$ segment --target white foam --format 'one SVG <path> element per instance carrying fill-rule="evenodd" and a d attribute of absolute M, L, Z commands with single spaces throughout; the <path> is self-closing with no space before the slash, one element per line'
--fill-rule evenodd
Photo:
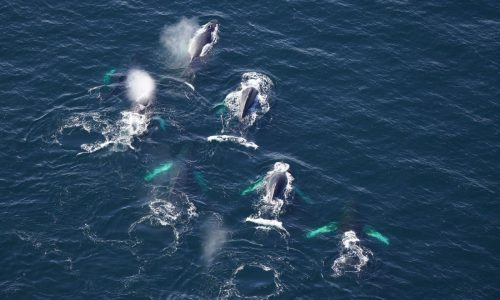
<path fill-rule="evenodd" d="M 257 149 L 258 145 L 252 142 L 247 141 L 245 138 L 236 136 L 226 135 L 214 135 L 208 137 L 207 140 L 211 142 L 211 141 L 224 142 L 232 142 L 237 143 L 249 148 Z"/>
<path fill-rule="evenodd" d="M 280 230 L 284 231 L 287 235 L 289 235 L 288 231 L 284 228 L 282 222 L 281 222 L 277 220 L 269 220 L 271 219 L 258 218 L 248 217 L 244 220 L 247 222 L 251 222 L 256 224 L 265 226 L 269 227 L 273 227 Z"/>
<path fill-rule="evenodd" d="M 341 248 L 339 257 L 335 260 L 332 266 L 333 276 L 337 277 L 342 275 L 347 272 L 360 272 L 363 267 L 368 263 L 369 257 L 373 255 L 371 251 L 363 247 L 359 244 L 360 240 L 357 237 L 355 232 L 351 230 L 344 233 L 342 239 L 341 244 Z"/>
<path fill-rule="evenodd" d="M 283 284 L 281 282 L 280 276 L 281 274 L 273 268 L 260 263 L 251 263 L 249 264 L 243 264 L 237 267 L 233 273 L 230 279 L 224 283 L 219 292 L 219 298 L 224 299 L 234 298 L 255 299 L 265 299 L 274 298 L 280 295 L 284 290 Z M 268 295 L 258 296 L 242 295 L 238 289 L 235 282 L 237 275 L 247 267 L 259 268 L 266 272 L 273 271 L 273 279 L 275 287 L 275 291 Z"/>
<path fill-rule="evenodd" d="M 185 81 L 183 83 L 189 87 L 194 91 L 195 91 L 195 87 L 191 84 Z"/>
<path fill-rule="evenodd" d="M 100 113 L 96 112 L 86 113 L 81 113 L 71 116 L 59 130 L 59 134 L 62 134 L 66 128 L 81 128 L 89 133 L 97 133 L 101 134 L 104 140 L 93 142 L 95 143 L 85 143 L 81 145 L 81 149 L 88 153 L 94 152 L 112 145 L 112 151 L 123 151 L 128 148 L 135 150 L 132 144 L 134 137 L 139 136 L 145 133 L 149 124 L 149 115 L 131 111 L 124 111 L 120 113 L 122 117 L 118 122 L 114 123 L 107 119 Z"/>
<path fill-rule="evenodd" d="M 253 87 L 258 90 L 259 94 L 257 98 L 260 106 L 260 110 L 251 111 L 242 121 L 243 124 L 248 127 L 254 124 L 258 117 L 268 112 L 270 108 L 270 105 L 268 99 L 272 89 L 273 84 L 270 78 L 263 74 L 255 72 L 247 72 L 242 75 L 240 86 L 237 90 L 233 91 L 226 96 L 224 102 L 231 114 L 230 119 L 239 119 L 238 113 L 240 110 L 240 98 L 243 90 L 248 87 Z M 226 120 L 227 124 L 231 120 Z"/>
<path fill-rule="evenodd" d="M 128 72 L 126 82 L 127 94 L 130 100 L 137 104 L 145 106 L 149 104 L 153 99 L 155 95 L 156 88 L 156 84 L 153 78 L 146 72 L 142 70 L 138 69 L 133 69 Z"/>
<path fill-rule="evenodd" d="M 196 207 L 194 205 L 189 199 L 186 194 L 182 193 L 180 195 L 172 197 L 172 194 L 168 201 L 162 198 L 154 197 L 147 203 L 149 210 L 149 212 L 138 220 L 131 224 L 127 233 L 131 236 L 135 233 L 137 225 L 145 223 L 151 226 L 171 227 L 174 235 L 174 241 L 164 250 L 168 250 L 172 253 L 177 250 L 177 249 L 182 233 L 186 231 L 186 228 L 192 218 L 197 217 Z"/>

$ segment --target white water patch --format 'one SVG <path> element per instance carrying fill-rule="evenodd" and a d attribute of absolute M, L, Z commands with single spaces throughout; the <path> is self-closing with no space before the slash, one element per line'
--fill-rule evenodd
<path fill-rule="evenodd" d="M 266 113 L 270 110 L 269 98 L 273 85 L 273 83 L 269 77 L 263 74 L 255 72 L 247 72 L 242 75 L 242 80 L 239 88 L 226 96 L 224 102 L 230 112 L 230 116 L 225 122 L 227 127 L 231 119 L 239 119 L 238 114 L 240 110 L 240 103 L 239 99 L 241 98 L 242 92 L 246 87 L 254 87 L 259 93 L 257 97 L 259 106 L 259 109 L 252 109 L 250 113 L 240 121 L 247 127 L 253 125 L 258 118 Z"/>
<path fill-rule="evenodd" d="M 334 277 L 338 277 L 343 275 L 345 273 L 356 273 L 360 272 L 363 267 L 368 263 L 369 259 L 373 254 L 370 250 L 365 248 L 360 245 L 360 241 L 357 237 L 355 232 L 351 230 L 344 233 L 342 237 L 340 255 L 334 262 L 332 266 L 333 274 Z"/>
<path fill-rule="evenodd" d="M 190 60 L 189 49 L 190 42 L 199 26 L 194 18 L 190 19 L 183 17 L 179 22 L 173 25 L 164 27 L 160 36 L 160 42 L 167 51 L 169 55 L 169 63 L 176 67 L 184 67 L 188 65 Z"/>
<path fill-rule="evenodd" d="M 137 69 L 131 69 L 127 75 L 126 81 L 127 95 L 130 100 L 136 105 L 142 108 L 149 105 L 152 101 L 155 95 L 156 88 L 156 84 L 154 80 L 148 73 L 143 70 Z"/>
<path fill-rule="evenodd" d="M 282 162 L 276 162 L 271 170 L 268 171 L 264 179 L 264 184 L 259 188 L 260 195 L 260 199 L 255 205 L 256 213 L 246 218 L 246 222 L 251 222 L 260 225 L 256 228 L 267 230 L 274 228 L 281 232 L 288 234 L 281 221 L 279 221 L 279 217 L 281 214 L 284 206 L 287 202 L 293 188 L 292 184 L 294 179 L 292 175 L 288 172 L 290 165 Z M 274 198 L 272 196 L 267 194 L 266 189 L 267 183 L 275 173 L 284 173 L 287 177 L 287 185 L 285 188 L 284 199 Z"/>
<path fill-rule="evenodd" d="M 224 142 L 230 142 L 237 143 L 248 148 L 257 149 L 258 145 L 252 142 L 246 140 L 245 138 L 236 136 L 226 135 L 212 135 L 214 136 L 209 136 L 206 141 L 213 142 L 211 141 Z"/>
<path fill-rule="evenodd" d="M 244 220 L 247 222 L 251 222 L 255 224 L 262 225 L 262 227 L 260 226 L 257 227 L 265 230 L 270 229 L 268 228 L 273 227 L 277 229 L 282 231 L 288 235 L 289 235 L 288 231 L 284 228 L 282 222 L 277 220 L 271 220 L 260 218 L 256 218 L 248 217 Z"/>
<path fill-rule="evenodd" d="M 147 205 L 149 210 L 148 213 L 137 221 L 131 224 L 128 231 L 129 236 L 134 237 L 141 244 L 141 238 L 140 234 L 136 232 L 136 228 L 141 224 L 153 227 L 170 227 L 174 236 L 174 240 L 167 245 L 162 251 L 168 254 L 175 252 L 180 241 L 181 236 L 187 229 L 187 227 L 192 218 L 198 217 L 198 215 L 195 207 L 186 194 L 182 193 L 180 195 L 173 197 L 169 197 L 169 200 L 154 197 Z"/>
<path fill-rule="evenodd" d="M 76 128 L 80 128 L 89 133 L 96 133 L 102 136 L 103 140 L 97 141 L 93 143 L 85 143 L 80 146 L 84 153 L 91 153 L 99 150 L 108 147 L 113 151 L 124 151 L 128 149 L 136 150 L 132 145 L 134 137 L 139 136 L 146 133 L 150 120 L 149 115 L 131 111 L 122 111 L 119 122 L 113 122 L 97 112 L 85 113 L 79 113 L 69 118 L 58 131 L 59 136 L 64 134 L 65 129 Z"/>
<path fill-rule="evenodd" d="M 284 290 L 284 288 L 280 278 L 281 274 L 276 270 L 263 264 L 257 263 L 251 263 L 249 264 L 242 264 L 233 272 L 230 279 L 224 283 L 219 292 L 219 298 L 224 299 L 242 298 L 247 299 L 267 299 L 279 296 Z M 255 293 L 257 293 L 259 289 L 263 288 L 262 276 L 269 272 L 272 272 L 272 283 L 274 286 L 273 291 L 266 295 L 252 294 L 251 290 L 247 291 L 247 293 L 240 291 L 238 281 L 243 281 L 240 287 L 253 287 Z M 259 272 L 264 272 L 259 276 L 258 274 L 255 278 L 251 277 L 246 279 L 239 276 L 242 276 L 246 269 L 254 269 L 250 273 Z M 249 274 L 245 275 L 249 277 Z"/>

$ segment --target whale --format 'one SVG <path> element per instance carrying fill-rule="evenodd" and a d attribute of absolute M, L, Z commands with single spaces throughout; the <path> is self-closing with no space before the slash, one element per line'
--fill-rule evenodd
<path fill-rule="evenodd" d="M 216 42 L 217 42 L 219 25 L 217 20 L 212 20 L 207 23 L 199 28 L 191 39 L 189 43 L 188 54 L 189 52 L 191 63 L 198 58 L 205 56 L 211 49 Z"/>
<path fill-rule="evenodd" d="M 239 111 L 238 115 L 240 119 L 242 119 L 248 115 L 250 111 L 250 110 L 256 102 L 258 93 L 259 93 L 256 88 L 252 87 L 248 87 L 241 91 L 241 96 L 239 100 Z"/>
<path fill-rule="evenodd" d="M 286 172 L 276 172 L 271 175 L 268 179 L 266 183 L 266 194 L 269 200 L 276 198 L 278 198 L 284 196 L 286 187 L 288 183 L 288 178 L 286 174 Z"/>

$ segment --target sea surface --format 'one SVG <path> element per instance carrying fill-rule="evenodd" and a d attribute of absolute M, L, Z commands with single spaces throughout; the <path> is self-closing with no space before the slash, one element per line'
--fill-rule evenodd
<path fill-rule="evenodd" d="M 7 0 L 0 2 L 0 239 L 0 299 L 500 299 L 500 1 L 126 1 L 35 1 Z M 203 25 L 216 18 L 219 25 L 218 39 L 206 56 L 190 64 L 187 52 L 190 38 Z M 239 92 L 248 85 L 259 87 L 259 103 L 243 123 L 236 116 Z M 269 199 L 263 186 L 274 172 L 286 172 L 288 184 L 279 199 Z M 145 91 L 152 104 L 140 110 L 130 89 Z M 134 70 L 144 76 L 129 81 Z"/>

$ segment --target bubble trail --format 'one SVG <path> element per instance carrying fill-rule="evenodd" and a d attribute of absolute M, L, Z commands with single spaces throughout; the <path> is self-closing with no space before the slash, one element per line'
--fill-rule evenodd
<path fill-rule="evenodd" d="M 160 165 L 151 171 L 146 174 L 144 178 L 145 181 L 150 181 L 157 177 L 159 175 L 170 170 L 173 167 L 174 163 L 172 162 L 168 162 Z"/>
<path fill-rule="evenodd" d="M 330 224 L 314 229 L 309 231 L 306 235 L 307 238 L 312 238 L 320 234 L 327 233 L 334 231 L 338 228 L 336 222 L 331 222 Z"/>

